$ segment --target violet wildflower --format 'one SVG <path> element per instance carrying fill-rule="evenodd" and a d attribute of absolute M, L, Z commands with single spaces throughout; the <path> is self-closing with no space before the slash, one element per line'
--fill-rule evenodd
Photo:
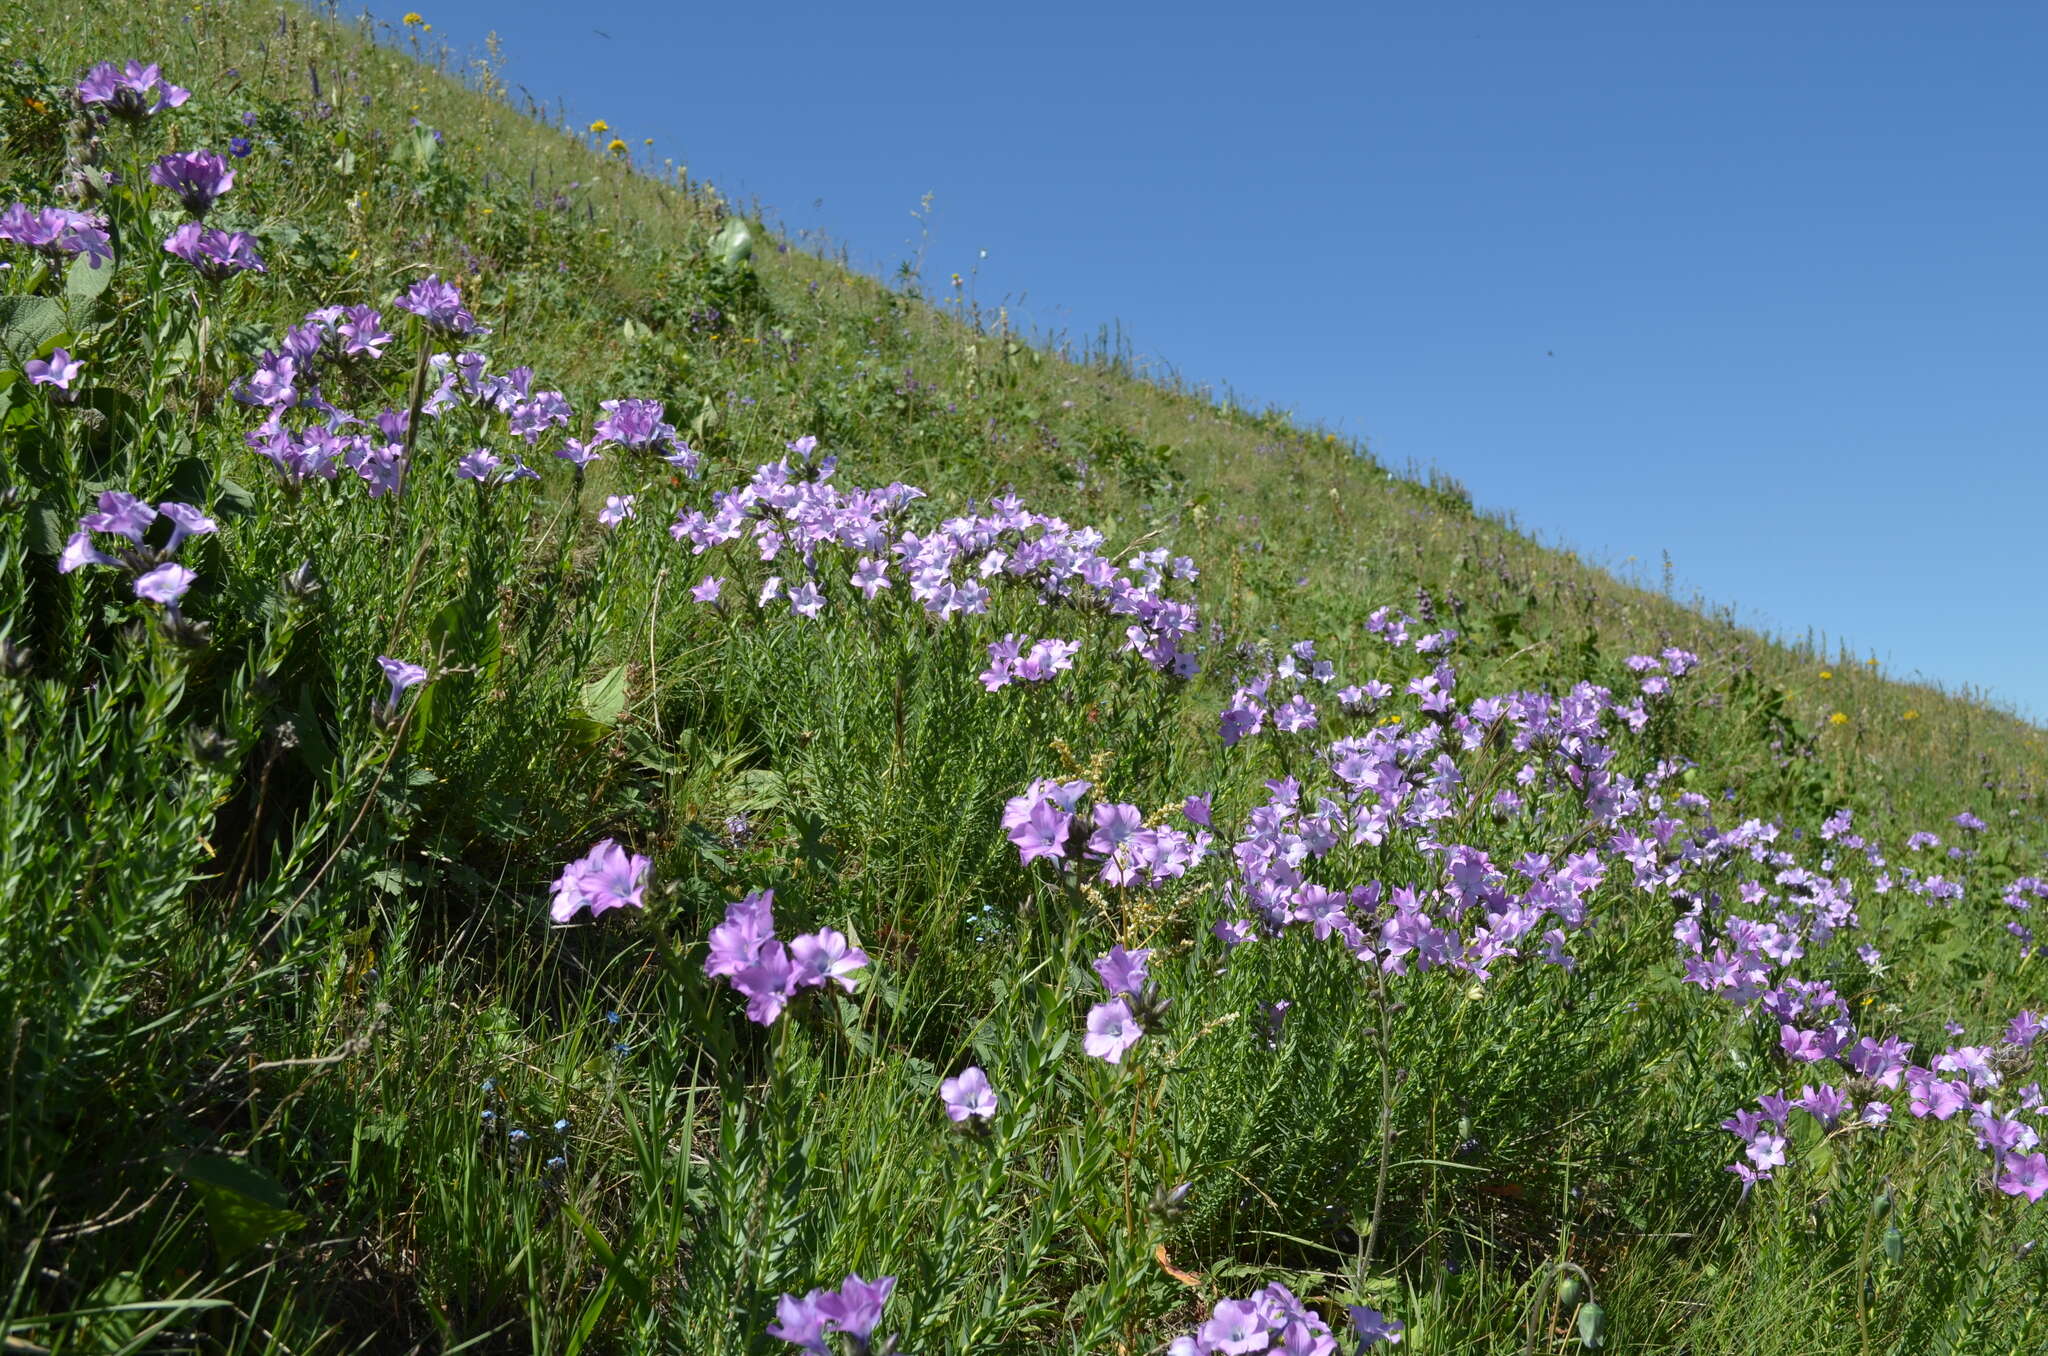
<path fill-rule="evenodd" d="M 487 449 L 479 448 L 467 453 L 457 461 L 455 471 L 457 477 L 473 481 L 481 486 L 490 483 L 503 464 L 502 459 Z"/>
<path fill-rule="evenodd" d="M 206 281 L 220 283 L 242 272 L 267 272 L 265 266 L 256 252 L 254 237 L 245 232 L 228 232 L 204 227 L 196 221 L 180 225 L 164 242 L 165 251 L 185 261 Z"/>
<path fill-rule="evenodd" d="M 787 597 L 792 615 L 808 619 L 816 619 L 823 610 L 824 598 L 813 582 L 806 580 L 801 584 L 787 592 Z"/>
<path fill-rule="evenodd" d="M 381 313 L 368 305 L 351 305 L 345 309 L 335 328 L 341 340 L 341 351 L 346 356 L 366 355 L 371 358 L 383 357 L 383 348 L 391 342 L 394 336 L 382 328 Z"/>
<path fill-rule="evenodd" d="M 774 927 L 772 911 L 773 889 L 754 892 L 728 905 L 724 921 L 712 929 L 709 939 L 709 950 L 704 969 L 708 977 L 731 976 L 754 962 L 763 946 L 773 938 Z"/>
<path fill-rule="evenodd" d="M 634 505 L 636 496 L 630 495 L 623 496 L 611 495 L 607 497 L 605 505 L 598 513 L 597 520 L 601 526 L 613 528 L 636 516 Z"/>
<path fill-rule="evenodd" d="M 762 944 L 751 963 L 731 975 L 732 986 L 747 999 L 746 1013 L 749 1019 L 762 1026 L 772 1025 L 797 990 L 796 971 L 785 944 L 771 937 Z"/>
<path fill-rule="evenodd" d="M 2037 1013 L 2023 1009 L 2010 1023 L 2007 1029 L 2006 1040 L 2009 1044 L 2023 1048 L 2030 1048 L 2039 1039 L 2044 1029 L 2044 1024 Z"/>
<path fill-rule="evenodd" d="M 89 106 L 103 106 L 110 114 L 128 121 L 141 121 L 163 111 L 181 106 L 189 99 L 190 91 L 167 82 L 156 62 L 146 65 L 130 60 L 121 68 L 108 61 L 95 64 L 75 89 L 80 103 Z"/>
<path fill-rule="evenodd" d="M 1125 999 L 1118 998 L 1093 1006 L 1086 1019 L 1087 1034 L 1084 1039 L 1084 1049 L 1087 1054 L 1113 1064 L 1119 1064 L 1124 1053 L 1143 1035 Z"/>
<path fill-rule="evenodd" d="M 218 524 L 194 506 L 174 501 L 166 501 L 157 505 L 159 514 L 173 522 L 172 532 L 162 550 L 165 555 L 174 554 L 188 537 L 216 533 Z"/>
<path fill-rule="evenodd" d="M 828 1292 L 814 1288 L 801 1298 L 788 1294 L 780 1295 L 777 1304 L 777 1318 L 766 1330 L 768 1335 L 797 1346 L 813 1356 L 832 1356 L 831 1348 L 826 1343 L 826 1317 L 820 1306 L 823 1299 Z"/>
<path fill-rule="evenodd" d="M 1370 1346 L 1382 1342 L 1392 1345 L 1402 1342 L 1405 1326 L 1400 1320 L 1391 1318 L 1373 1308 L 1365 1306 L 1349 1306 L 1348 1313 L 1354 1335 L 1359 1338 L 1362 1346 Z"/>
<path fill-rule="evenodd" d="M 1998 1189 L 2006 1194 L 2016 1196 L 2024 1195 L 2029 1202 L 2039 1202 L 2048 1191 L 2048 1153 L 2010 1154 L 2005 1160 L 2006 1172 L 1996 1183 Z"/>
<path fill-rule="evenodd" d="M 120 562 L 98 549 L 87 530 L 78 530 L 68 538 L 59 559 L 58 567 L 60 574 L 67 574 L 90 565 L 117 566 Z"/>
<path fill-rule="evenodd" d="M 397 301 L 399 306 L 419 317 L 430 329 L 449 334 L 466 335 L 480 332 L 473 314 L 464 306 L 458 289 L 434 274 L 412 285 Z"/>
<path fill-rule="evenodd" d="M 819 986 L 830 980 L 849 993 L 855 990 L 855 983 L 849 976 L 868 965 L 868 958 L 864 950 L 850 947 L 845 935 L 831 928 L 822 928 L 815 933 L 799 936 L 791 941 L 789 949 L 794 971 L 794 983 L 797 988 Z"/>
<path fill-rule="evenodd" d="M 230 139 L 229 148 L 230 155 L 236 159 L 245 158 L 250 154 L 254 144 L 249 138 L 242 136 L 235 136 Z"/>
<path fill-rule="evenodd" d="M 53 350 L 47 360 L 32 359 L 25 363 L 22 369 L 31 385 L 49 385 L 68 393 L 70 384 L 82 371 L 82 365 L 65 349 L 60 347 Z"/>
<path fill-rule="evenodd" d="M 0 213 L 0 240 L 13 242 L 56 262 L 84 254 L 93 270 L 112 260 L 113 254 L 107 223 L 103 218 L 62 208 L 48 207 L 32 211 L 24 203 L 16 202 Z"/>
<path fill-rule="evenodd" d="M 148 177 L 151 183 L 170 189 L 193 218 L 203 219 L 217 200 L 234 186 L 235 173 L 224 158 L 210 151 L 190 151 L 167 154 L 156 161 L 149 170 Z"/>
<path fill-rule="evenodd" d="M 570 462 L 580 475 L 590 463 L 602 459 L 599 449 L 605 444 L 601 438 L 594 438 L 586 442 L 571 438 L 565 440 L 564 446 L 555 452 L 556 457 Z"/>
<path fill-rule="evenodd" d="M 133 587 L 137 597 L 173 609 L 196 580 L 195 572 L 174 563 L 167 563 L 155 567 L 137 578 Z"/>
<path fill-rule="evenodd" d="M 429 680 L 429 671 L 423 666 L 405 662 L 385 656 L 378 656 L 377 661 L 391 686 L 387 700 L 375 708 L 373 714 L 378 723 L 388 728 L 395 724 L 401 699 L 405 691 Z"/>
<path fill-rule="evenodd" d="M 725 581 L 722 577 L 706 576 L 702 582 L 691 589 L 691 597 L 700 604 L 716 604 Z"/>
<path fill-rule="evenodd" d="M 614 399 L 600 402 L 600 407 L 605 413 L 595 426 L 595 435 L 600 439 L 614 441 L 628 448 L 645 446 L 673 435 L 674 429 L 663 422 L 664 407 L 661 401 L 648 399 Z"/>
<path fill-rule="evenodd" d="M 957 1076 L 942 1080 L 939 1091 L 947 1115 L 954 1123 L 964 1123 L 976 1118 L 984 1120 L 993 1117 L 997 1109 L 997 1096 L 990 1084 L 984 1071 L 977 1066 L 970 1065 Z"/>
<path fill-rule="evenodd" d="M 565 923 L 580 910 L 587 907 L 593 919 L 609 909 L 626 906 L 643 909 L 650 859 L 643 855 L 629 853 L 608 836 L 593 846 L 585 856 L 567 865 L 552 886 L 550 917 L 557 924 Z"/>
<path fill-rule="evenodd" d="M 871 1343 L 874 1328 L 880 1320 L 882 1310 L 894 1288 L 895 1277 L 882 1277 L 870 1283 L 854 1273 L 848 1275 L 837 1292 L 824 1294 L 819 1303 L 819 1310 L 836 1331 L 846 1334 L 863 1350 Z"/>
<path fill-rule="evenodd" d="M 128 492 L 110 490 L 101 492 L 97 499 L 99 511 L 80 519 L 80 528 L 123 537 L 138 546 L 142 544 L 144 533 L 158 516 L 158 511 Z"/>
<path fill-rule="evenodd" d="M 1127 951 L 1122 945 L 1117 945 L 1109 952 L 1093 962 L 1093 967 L 1109 995 L 1137 995 L 1143 988 L 1147 979 L 1147 962 L 1152 953 L 1150 949 L 1142 949 L 1136 952 Z"/>

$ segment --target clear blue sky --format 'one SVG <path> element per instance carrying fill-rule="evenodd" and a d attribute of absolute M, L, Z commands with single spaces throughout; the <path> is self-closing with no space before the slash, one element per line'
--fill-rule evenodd
<path fill-rule="evenodd" d="M 457 52 L 501 34 L 515 81 L 676 161 L 795 230 L 822 231 L 882 274 L 914 252 L 913 208 L 932 193 L 927 280 L 979 266 L 978 293 L 1042 329 L 1082 336 L 1117 320 L 1141 352 L 1187 376 L 1365 438 L 1386 464 L 1438 464 L 1537 535 L 1655 582 L 1668 549 L 1680 584 L 1772 631 L 1845 637 L 1896 673 L 1979 687 L 2040 719 L 2048 709 L 2048 87 L 2048 4 L 1210 4 L 961 5 L 414 2 Z"/>

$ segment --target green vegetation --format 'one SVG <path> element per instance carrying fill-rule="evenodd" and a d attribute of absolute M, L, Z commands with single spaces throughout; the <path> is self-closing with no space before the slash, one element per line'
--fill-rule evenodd
<path fill-rule="evenodd" d="M 1398 1318 L 1411 1352 L 2021 1352 L 2048 1347 L 2036 1144 L 1978 1145 L 2044 1122 L 2025 1008 L 2046 1006 L 2028 925 L 2042 872 L 2042 733 L 1980 701 L 1890 679 L 1855 655 L 1780 644 L 1530 542 L 1446 479 L 1395 476 L 1356 443 L 1135 376 L 1117 351 L 1041 345 L 912 272 L 888 286 L 792 248 L 716 194 L 512 108 L 494 71 L 298 8 L 232 1 L 100 11 L 0 0 L 0 199 L 104 218 L 111 264 L 0 242 L 0 880 L 9 904 L 0 941 L 0 1319 L 12 1351 L 776 1351 L 777 1297 L 893 1275 L 880 1328 L 909 1352 L 1151 1352 L 1275 1281 L 1320 1312 L 1349 1352 L 1347 1305 Z M 781 939 L 831 928 L 868 957 L 848 983 L 804 986 L 768 1024 L 706 962 L 712 927 L 770 889 Z M 225 153 L 236 177 L 204 224 L 246 233 L 264 268 L 212 281 L 161 247 L 188 215 L 145 171 L 161 154 Z M 251 382 L 315 307 L 376 307 L 388 340 L 347 356 L 331 315 L 267 459 Z M 193 91 L 183 106 L 124 120 L 74 93 L 90 65 L 134 57 Z M 652 860 L 623 908 L 570 911 L 563 868 L 606 837 Z M 1152 953 L 1126 1004 L 1145 1032 L 1113 1063 L 1083 1049 L 1112 993 L 1092 963 L 1116 945 Z M 565 397 L 574 420 L 519 435 L 519 399 L 431 356 L 474 348 Z M 1929 1083 L 1875 1078 L 1799 1039 L 1911 1040 L 1913 1064 L 1963 1102 L 1926 1116 Z M 697 553 L 667 527 L 751 482 L 742 538 Z M 982 681 L 1010 636 L 1077 642 L 1070 670 Z M 431 275 L 453 284 L 490 336 L 466 339 L 396 300 Z M 1719 1128 L 1766 1095 L 1839 1086 L 1847 1111 L 1773 1110 L 1782 1136 Z M 1685 920 L 1749 963 L 1755 984 L 1702 982 Z M 919 594 L 911 555 L 936 540 L 950 588 L 987 589 L 955 611 Z M 277 464 L 312 454 L 314 381 L 342 422 L 326 474 Z M 941 1083 L 983 1068 L 998 1110 L 950 1121 Z M 619 399 L 660 401 L 674 437 L 621 435 Z M 541 477 L 474 484 L 455 468 L 480 447 Z M 615 436 L 586 470 L 553 455 L 609 415 Z M 80 522 L 124 492 L 145 502 L 133 534 Z M 766 507 L 781 463 L 818 510 Z M 1093 831 L 1183 857 L 1146 870 Z M 1214 843 L 1198 844 L 1185 798 L 1212 795 Z M 208 520 L 174 547 L 159 502 Z M 1034 575 L 1013 558 L 1055 541 L 1064 563 Z M 1089 783 L 1077 806 L 1048 800 L 1041 778 Z M 1402 782 L 1375 794 L 1347 751 Z"/>

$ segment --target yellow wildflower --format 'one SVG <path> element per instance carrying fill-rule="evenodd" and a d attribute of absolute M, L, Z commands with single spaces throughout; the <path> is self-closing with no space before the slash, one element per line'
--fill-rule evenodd
<path fill-rule="evenodd" d="M 1822 670 L 1819 674 L 1820 680 L 1830 680 L 1833 676 L 1830 670 Z"/>
<path fill-rule="evenodd" d="M 604 119 L 600 118 L 589 124 L 589 132 L 593 135 L 604 135 L 611 130 L 609 124 Z"/>
<path fill-rule="evenodd" d="M 1829 718 L 1830 725 L 1841 726 L 1849 723 L 1849 718 L 1843 711 L 1835 711 Z"/>
<path fill-rule="evenodd" d="M 1908 709 L 1903 715 L 1902 719 L 1909 720 L 1915 720 L 1919 718 L 1920 714 L 1916 709 Z"/>
<path fill-rule="evenodd" d="M 627 145 L 622 139 L 614 138 L 607 145 L 607 150 L 614 154 L 625 154 L 628 149 Z"/>
<path fill-rule="evenodd" d="M 409 11 L 402 16 L 402 23 L 407 26 L 412 27 L 421 26 L 424 22 L 423 16 L 415 11 Z"/>

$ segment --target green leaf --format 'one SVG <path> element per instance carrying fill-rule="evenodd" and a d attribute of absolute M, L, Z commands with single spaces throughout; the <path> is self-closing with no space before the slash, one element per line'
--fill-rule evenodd
<path fill-rule="evenodd" d="M 194 1155 L 176 1169 L 200 1195 L 216 1247 L 224 1259 L 232 1260 L 244 1255 L 268 1239 L 304 1226 L 304 1217 L 290 1209 L 283 1189 L 269 1177 L 244 1163 L 219 1155 Z"/>
<path fill-rule="evenodd" d="M 54 300 L 38 296 L 0 296 L 0 346 L 12 366 L 18 368 L 41 349 L 43 345 L 60 334 L 64 327 L 64 309 Z"/>
<path fill-rule="evenodd" d="M 583 685 L 580 696 L 580 712 L 584 718 L 599 726 L 610 727 L 616 725 L 625 709 L 627 697 L 627 667 L 622 663 L 600 678 Z"/>
<path fill-rule="evenodd" d="M 106 291 L 111 282 L 115 269 L 114 261 L 103 262 L 98 268 L 90 267 L 89 255 L 80 255 L 73 260 L 67 272 L 65 290 L 67 298 L 75 302 L 90 302 Z"/>

